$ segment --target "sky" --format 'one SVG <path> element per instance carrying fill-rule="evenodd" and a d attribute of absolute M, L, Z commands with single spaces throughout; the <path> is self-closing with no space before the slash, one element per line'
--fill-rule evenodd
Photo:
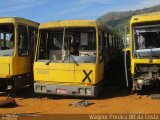
<path fill-rule="evenodd" d="M 93 19 L 93 20 L 98 18 L 107 12 L 116 11 L 135 10 L 149 7 L 160 4 L 160 0 L 0 0 L 0 17 L 20 17 L 29 19 L 33 21 L 41 23 L 43 22 L 60 20 L 71 19 Z"/>

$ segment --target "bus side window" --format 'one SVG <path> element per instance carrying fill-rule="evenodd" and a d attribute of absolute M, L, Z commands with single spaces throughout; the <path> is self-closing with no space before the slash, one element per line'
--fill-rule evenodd
<path fill-rule="evenodd" d="M 37 29 L 32 27 L 29 27 L 29 37 L 30 49 L 30 53 L 32 61 L 34 60 L 35 49 L 37 41 L 37 35 L 36 37 L 37 32 Z"/>
<path fill-rule="evenodd" d="M 28 44 L 29 46 L 28 41 L 27 29 L 26 26 L 20 25 L 18 27 L 18 47 L 19 51 L 18 49 L 19 53 L 19 56 L 28 56 L 29 54 L 29 49 Z"/>
<path fill-rule="evenodd" d="M 112 44 L 112 48 L 114 48 L 114 36 L 111 36 Z"/>
<path fill-rule="evenodd" d="M 114 47 L 112 45 L 112 37 L 109 33 L 109 44 L 110 48 Z"/>
<path fill-rule="evenodd" d="M 107 48 L 107 36 L 104 30 L 103 31 L 102 40 L 103 50 L 106 46 Z"/>
<path fill-rule="evenodd" d="M 113 48 L 116 49 L 116 40 L 114 35 L 113 38 Z"/>
<path fill-rule="evenodd" d="M 33 53 L 34 53 L 36 45 L 36 40 L 37 38 L 36 33 L 37 35 L 37 30 L 35 28 L 31 28 L 30 26 L 29 31 L 29 38 L 31 46 L 31 49 Z"/>
<path fill-rule="evenodd" d="M 115 37 L 115 49 L 119 48 L 118 47 L 118 41 L 116 35 Z"/>
<path fill-rule="evenodd" d="M 103 31 L 99 30 L 99 42 L 98 40 L 99 46 L 99 62 L 102 62 L 103 60 L 103 50 L 102 37 L 102 32 Z"/>
<path fill-rule="evenodd" d="M 39 38 L 39 50 L 38 59 L 46 60 L 47 58 L 47 41 L 46 40 L 47 38 L 46 33 L 47 35 L 46 31 L 40 31 Z"/>
<path fill-rule="evenodd" d="M 110 48 L 109 39 L 109 34 L 107 33 L 105 34 L 106 40 L 106 44 L 107 48 Z"/>

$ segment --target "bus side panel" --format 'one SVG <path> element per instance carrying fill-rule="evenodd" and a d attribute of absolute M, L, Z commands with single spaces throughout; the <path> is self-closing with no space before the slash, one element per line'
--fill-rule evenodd
<path fill-rule="evenodd" d="M 9 64 L 0 64 L 2 70 L 0 71 L 0 75 L 9 75 Z"/>
<path fill-rule="evenodd" d="M 3 77 L 3 78 L 10 77 L 18 74 L 18 65 L 17 58 L 15 57 L 11 58 L 13 57 L 1 57 L 0 60 L 0 70 L 1 68 L 0 75 L 4 76 Z"/>
<path fill-rule="evenodd" d="M 74 68 L 74 64 L 70 63 L 50 63 L 49 65 L 45 65 L 45 62 L 41 63 L 39 62 L 35 62 L 34 65 L 34 78 L 37 83 L 37 81 L 41 82 L 39 81 L 50 82 L 57 82 L 62 83 L 69 82 L 67 83 L 74 82 L 75 84 L 76 80 L 75 82 Z"/>
<path fill-rule="evenodd" d="M 97 67 L 98 65 L 97 69 L 98 67 L 98 81 L 96 82 L 99 82 L 103 80 L 104 72 L 104 62 L 99 62 L 101 63 L 98 63 Z"/>
<path fill-rule="evenodd" d="M 19 70 L 17 69 L 19 69 L 18 65 L 19 67 L 18 63 L 17 56 L 13 57 L 13 58 L 12 62 L 13 61 L 10 65 L 10 74 L 11 76 L 18 75 L 19 74 Z"/>
<path fill-rule="evenodd" d="M 19 68 L 19 74 L 21 74 L 30 73 L 31 71 L 31 64 L 29 56 L 25 57 L 18 57 L 18 62 L 19 66 L 18 64 Z"/>

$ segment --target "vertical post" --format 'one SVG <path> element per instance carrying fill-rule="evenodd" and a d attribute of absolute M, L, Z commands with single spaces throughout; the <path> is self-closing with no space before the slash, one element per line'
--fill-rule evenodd
<path fill-rule="evenodd" d="M 62 49 L 62 61 L 64 61 L 65 55 L 65 46 L 64 48 L 65 40 L 64 42 L 65 38 L 65 27 L 63 30 L 63 36 Z"/>
<path fill-rule="evenodd" d="M 119 43 L 117 35 L 116 37 L 116 46 L 118 50 L 119 47 L 119 45 L 118 47 Z"/>
<path fill-rule="evenodd" d="M 117 38 L 117 47 L 120 48 L 120 41 L 118 37 Z"/>
<path fill-rule="evenodd" d="M 0 51 L 1 49 L 1 45 L 2 47 L 1 42 L 2 42 L 1 37 L 1 32 L 0 35 Z"/>
<path fill-rule="evenodd" d="M 126 25 L 125 27 L 125 32 L 124 45 L 124 59 L 125 71 L 126 85 L 128 88 L 128 79 L 127 66 L 127 61 L 126 58 L 127 60 L 126 55 L 126 48 L 127 42 L 126 44 L 127 40 L 127 31 L 128 27 Z"/>
<path fill-rule="evenodd" d="M 114 45 L 117 50 L 117 38 L 118 37 L 114 36 L 114 42 L 115 40 Z"/>
<path fill-rule="evenodd" d="M 4 33 L 4 49 L 6 49 L 6 33 Z"/>
<path fill-rule="evenodd" d="M 112 36 L 112 48 L 114 48 L 114 36 Z"/>
<path fill-rule="evenodd" d="M 109 33 L 107 33 L 107 48 L 110 48 L 109 39 Z"/>

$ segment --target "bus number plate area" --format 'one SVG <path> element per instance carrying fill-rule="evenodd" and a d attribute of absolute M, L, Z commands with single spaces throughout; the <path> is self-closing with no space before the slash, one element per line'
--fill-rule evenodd
<path fill-rule="evenodd" d="M 58 94 L 67 94 L 67 93 L 66 89 L 57 89 L 56 92 Z"/>

